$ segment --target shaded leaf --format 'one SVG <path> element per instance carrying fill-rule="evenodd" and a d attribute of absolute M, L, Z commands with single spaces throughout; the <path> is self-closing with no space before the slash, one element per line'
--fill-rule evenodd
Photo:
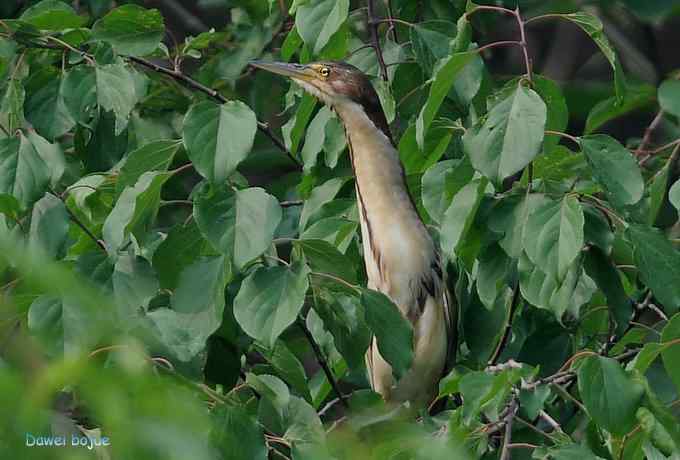
<path fill-rule="evenodd" d="M 365 309 L 366 321 L 375 336 L 380 355 L 391 365 L 393 374 L 400 378 L 409 368 L 413 360 L 413 329 L 411 325 L 404 317 L 398 308 L 388 297 L 381 293 L 370 289 L 363 289 L 361 296 L 361 301 Z"/>
<path fill-rule="evenodd" d="M 680 253 L 661 232 L 656 229 L 639 225 L 630 225 L 626 231 L 627 238 L 631 241 L 636 265 L 639 269 L 642 280 L 652 291 L 657 299 L 666 307 L 668 313 L 675 313 L 680 307 L 680 285 L 677 281 L 680 277 Z"/>
<path fill-rule="evenodd" d="M 593 420 L 605 429 L 619 436 L 626 434 L 636 424 L 635 413 L 643 395 L 643 389 L 641 385 L 631 379 L 614 359 L 597 356 L 588 356 L 578 370 L 578 388 L 584 404 Z"/>
<path fill-rule="evenodd" d="M 591 167 L 593 177 L 604 187 L 613 203 L 617 206 L 623 206 L 637 203 L 643 195 L 644 185 L 639 166 L 630 152 L 614 139 L 606 135 L 589 135 L 581 138 L 581 145 L 584 153 Z"/>

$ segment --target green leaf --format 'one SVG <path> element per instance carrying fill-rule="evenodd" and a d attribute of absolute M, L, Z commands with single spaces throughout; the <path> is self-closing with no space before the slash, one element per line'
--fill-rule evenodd
<path fill-rule="evenodd" d="M 73 8 L 61 1 L 57 0 L 44 0 L 27 9 L 20 17 L 21 20 L 40 29 L 47 30 L 61 30 L 80 27 L 87 22 L 85 17 L 78 16 Z"/>
<path fill-rule="evenodd" d="M 531 261 L 547 274 L 559 281 L 563 280 L 584 245 L 584 219 L 583 210 L 577 198 L 572 195 L 568 195 L 560 202 L 548 202 L 534 210 L 529 216 L 524 234 L 524 248 Z"/>
<path fill-rule="evenodd" d="M 641 199 L 644 189 L 644 183 L 639 166 L 630 152 L 614 139 L 607 135 L 589 135 L 581 138 L 581 147 L 591 167 L 593 176 L 604 188 L 615 206 L 622 206 L 635 204 Z"/>
<path fill-rule="evenodd" d="M 147 313 L 149 328 L 164 351 L 182 362 L 189 362 L 206 348 L 206 339 L 219 328 L 222 321 L 225 302 L 224 288 L 228 278 L 227 265 L 223 256 L 216 257 L 202 257 L 182 270 L 175 293 L 171 300 L 172 308 L 157 308 Z"/>
<path fill-rule="evenodd" d="M 429 215 L 435 222 L 440 222 L 445 212 L 448 208 L 453 198 L 460 190 L 464 186 L 472 179 L 474 172 L 467 158 L 457 160 L 446 160 L 438 162 L 431 166 L 423 175 L 421 181 L 422 185 L 421 196 L 423 204 Z"/>
<path fill-rule="evenodd" d="M 53 76 L 35 91 L 29 91 L 27 100 L 24 107 L 26 118 L 40 134 L 48 139 L 52 140 L 63 135 L 74 127 L 76 122 L 70 112 L 65 100 L 66 94 L 64 79 L 58 76 Z"/>
<path fill-rule="evenodd" d="M 158 247 L 153 255 L 153 265 L 158 273 L 161 287 L 174 290 L 182 268 L 193 263 L 200 255 L 207 255 L 210 246 L 201 233 L 194 219 L 193 220 L 185 225 L 179 224 L 172 228 L 165 239 Z"/>
<path fill-rule="evenodd" d="M 427 132 L 435 117 L 442 103 L 454 84 L 456 77 L 462 70 L 477 54 L 474 52 L 463 52 L 454 54 L 441 61 L 433 76 L 432 82 L 427 100 L 419 114 L 416 123 L 416 139 L 419 147 L 423 149 Z"/>
<path fill-rule="evenodd" d="M 92 116 L 97 104 L 97 98 L 96 73 L 95 69 L 89 66 L 76 66 L 66 72 L 63 80 L 61 90 L 64 103 L 70 115 L 75 121 L 83 124 L 87 124 Z"/>
<path fill-rule="evenodd" d="M 442 218 L 440 243 L 445 253 L 452 256 L 454 255 L 456 250 L 463 241 L 473 222 L 487 186 L 487 180 L 484 178 L 478 178 L 473 180 L 460 189 L 460 191 L 454 195 L 450 205 L 445 212 Z"/>
<path fill-rule="evenodd" d="M 392 367 L 393 374 L 399 378 L 410 368 L 413 359 L 413 346 L 414 334 L 412 326 L 402 314 L 398 308 L 388 297 L 381 293 L 370 289 L 363 289 L 360 297 L 365 310 L 366 321 L 375 336 L 380 354 Z"/>
<path fill-rule="evenodd" d="M 234 301 L 234 314 L 237 321 L 246 333 L 252 337 L 263 342 L 270 348 L 274 346 L 280 334 L 295 321 L 302 308 L 308 287 L 308 278 L 309 269 L 304 265 L 296 264 L 290 267 L 280 266 L 255 269 L 244 281 Z"/>
<path fill-rule="evenodd" d="M 636 265 L 639 270 L 643 282 L 651 289 L 655 296 L 664 306 L 669 314 L 675 313 L 680 307 L 680 285 L 677 281 L 680 277 L 680 253 L 661 232 L 656 229 L 640 225 L 630 225 L 626 231 L 626 235 L 632 244 Z"/>
<path fill-rule="evenodd" d="M 288 388 L 284 382 L 276 376 L 264 374 L 256 375 L 252 373 L 246 373 L 246 383 L 256 391 L 260 395 L 268 399 L 279 412 L 283 411 L 288 405 L 290 401 L 290 393 Z"/>
<path fill-rule="evenodd" d="M 18 137 L 12 137 L 0 140 L 0 193 L 6 193 L 14 196 L 22 206 L 28 207 L 35 201 L 41 197 L 49 181 L 49 173 L 47 166 L 26 137 L 22 135 Z"/>
<path fill-rule="evenodd" d="M 257 126 L 257 121 L 255 115 L 249 107 L 239 101 L 230 101 L 221 105 L 208 101 L 204 101 L 192 106 L 186 116 L 183 127 L 184 142 L 190 159 L 199 173 L 213 183 L 222 183 L 235 171 L 238 165 L 248 154 L 252 148 Z"/>
<path fill-rule="evenodd" d="M 496 184 L 526 167 L 540 151 L 544 136 L 547 113 L 546 105 L 535 91 L 518 84 L 515 90 L 492 108 L 485 120 L 481 121 L 468 130 L 463 137 L 464 149 L 475 168 Z"/>
<path fill-rule="evenodd" d="M 313 51 L 313 54 L 318 54 L 329 41 L 332 35 L 337 31 L 347 18 L 349 7 L 349 0 L 311 0 L 298 7 L 295 17 L 295 22 L 297 30 L 307 46 Z"/>
<path fill-rule="evenodd" d="M 64 349 L 64 334 L 63 311 L 63 304 L 60 298 L 47 295 L 42 295 L 32 302 L 28 311 L 27 318 L 27 326 L 32 335 L 36 335 L 46 347 L 46 351 L 51 354 L 60 354 Z"/>
<path fill-rule="evenodd" d="M 632 302 L 627 296 L 615 265 L 601 250 L 593 247 L 585 255 L 584 265 L 587 273 L 595 282 L 598 287 L 605 295 L 610 313 L 616 324 L 616 329 L 617 333 L 622 334 L 625 332 L 631 317 L 632 311 Z"/>
<path fill-rule="evenodd" d="M 661 109 L 677 117 L 680 117 L 680 81 L 672 79 L 673 80 L 666 80 L 658 87 L 658 99 Z"/>
<path fill-rule="evenodd" d="M 132 111 L 138 100 L 135 79 L 129 68 L 121 59 L 117 62 L 110 64 L 97 66 L 95 72 L 96 78 L 97 100 L 99 104 L 104 110 L 113 112 L 116 118 L 115 129 L 115 135 L 119 135 L 124 130 L 128 123 Z"/>
<path fill-rule="evenodd" d="M 559 85 L 554 81 L 539 75 L 534 75 L 533 80 L 533 87 L 545 103 L 547 108 L 547 114 L 546 118 L 545 129 L 553 131 L 562 132 L 567 128 L 569 117 L 569 113 L 565 98 Z M 547 134 L 543 143 L 543 152 L 550 152 L 555 148 L 560 141 L 560 136 Z"/>
<path fill-rule="evenodd" d="M 211 188 L 206 183 L 194 200 L 194 216 L 201 231 L 216 249 L 230 257 L 237 269 L 241 268 L 246 264 L 263 253 L 271 244 L 275 231 L 281 220 L 282 212 L 277 200 L 260 188 L 250 188 L 242 190 L 234 191 L 227 187 Z"/>
<path fill-rule="evenodd" d="M 151 171 L 166 171 L 181 145 L 181 141 L 175 140 L 161 140 L 151 142 L 129 153 L 121 169 L 116 184 L 117 191 L 122 191 L 125 187 L 134 185 L 142 174 Z"/>
<path fill-rule="evenodd" d="M 8 81 L 4 94 L 0 102 L 0 120 L 5 122 L 3 125 L 7 130 L 11 134 L 21 127 L 24 121 L 24 113 L 25 91 L 21 81 L 13 78 Z"/>
<path fill-rule="evenodd" d="M 447 56 L 450 51 L 450 43 L 456 30 L 456 25 L 448 21 L 438 20 L 432 20 L 418 23 L 409 28 L 410 38 L 414 54 L 416 59 L 427 75 L 431 75 L 438 60 Z"/>
<path fill-rule="evenodd" d="M 504 235 L 499 244 L 511 258 L 519 258 L 522 253 L 524 248 L 523 244 L 528 216 L 533 213 L 535 209 L 543 205 L 547 202 L 547 198 L 541 194 L 531 194 L 527 195 L 523 193 L 522 195 L 515 195 L 502 200 L 494 209 L 492 214 L 489 219 L 489 227 L 493 231 Z"/>
<path fill-rule="evenodd" d="M 484 306 L 489 310 L 493 310 L 499 296 L 503 294 L 508 288 L 507 283 L 507 279 L 514 267 L 513 262 L 498 245 L 494 244 L 484 249 L 478 258 L 478 264 L 476 286 L 478 295 Z"/>
<path fill-rule="evenodd" d="M 560 15 L 576 24 L 590 36 L 600 49 L 611 66 L 614 73 L 614 80 L 617 98 L 619 102 L 622 102 L 626 91 L 624 76 L 617 56 L 613 48 L 604 33 L 602 22 L 596 17 L 587 13 L 579 12 Z"/>
<path fill-rule="evenodd" d="M 0 194 L 0 213 L 1 213 L 13 219 L 17 219 L 21 211 L 21 206 L 17 199 L 13 196 L 8 194 Z"/>
<path fill-rule="evenodd" d="M 662 331 L 661 338 L 662 342 L 666 345 L 661 352 L 663 362 L 666 370 L 671 379 L 674 383 L 678 391 L 680 391 L 680 314 L 675 314 L 666 325 Z"/>
<path fill-rule="evenodd" d="M 245 459 L 264 460 L 268 458 L 267 450 L 263 431 L 254 416 L 250 415 L 243 407 L 232 404 L 219 405 L 215 410 L 213 428 L 210 434 L 211 444 L 217 447 L 220 457 L 226 460 L 241 460 Z"/>
<path fill-rule="evenodd" d="M 317 101 L 315 97 L 308 93 L 304 92 L 296 108 L 294 114 L 282 127 L 282 132 L 286 148 L 293 154 L 297 153 L 300 142 L 303 138 L 307 124 L 314 110 Z"/>
<path fill-rule="evenodd" d="M 134 186 L 128 186 L 121 194 L 112 210 L 103 223 L 102 234 L 110 253 L 114 254 L 123 244 L 127 236 L 131 233 L 139 240 L 145 236 L 149 226 L 155 219 L 160 202 L 160 192 L 163 185 L 171 176 L 167 173 L 150 171 L 145 173 L 139 178 Z"/>
<path fill-rule="evenodd" d="M 562 280 L 558 282 L 554 277 L 548 275 L 530 261 L 524 253 L 518 263 L 520 290 L 523 297 L 534 306 L 551 311 L 555 314 L 556 320 L 560 321 L 567 310 L 573 317 L 578 318 L 581 306 L 590 300 L 597 288 L 592 279 L 584 273 L 580 258 L 575 260 Z"/>
<path fill-rule="evenodd" d="M 152 9 L 148 10 L 133 4 L 127 4 L 114 9 L 95 23 L 92 29 L 94 39 L 110 43 L 117 53 L 138 56 L 148 55 L 155 51 L 163 37 L 165 32 L 165 28 L 162 15 L 158 10 Z"/>
<path fill-rule="evenodd" d="M 58 198 L 50 193 L 46 193 L 40 200 L 36 202 L 33 208 L 29 236 L 29 241 L 44 250 L 46 255 L 51 258 L 57 258 L 64 251 L 68 233 L 70 220 L 69 215 L 63 202 Z"/>
<path fill-rule="evenodd" d="M 322 320 L 325 327 L 333 336 L 333 342 L 351 369 L 358 369 L 363 367 L 365 362 L 365 354 L 371 340 L 371 332 L 365 320 L 364 306 L 356 296 L 341 294 L 334 290 L 321 289 L 317 297 L 319 300 L 314 303 L 314 309 Z"/>
<path fill-rule="evenodd" d="M 57 187 L 65 172 L 67 164 L 60 143 L 51 143 L 44 139 L 36 131 L 30 131 L 27 136 L 30 143 L 46 165 L 49 171 L 50 183 L 52 187 Z"/>
<path fill-rule="evenodd" d="M 320 210 L 323 205 L 334 198 L 349 178 L 338 177 L 329 180 L 318 186 L 313 189 L 309 198 L 305 202 L 300 217 L 300 230 L 305 229 L 311 217 Z"/>
<path fill-rule="evenodd" d="M 306 131 L 305 141 L 301 152 L 301 156 L 304 164 L 304 169 L 305 173 L 309 173 L 312 168 L 316 165 L 318 155 L 324 145 L 327 124 L 333 115 L 330 107 L 324 106 L 317 113 L 310 123 Z"/>
<path fill-rule="evenodd" d="M 114 294 L 118 308 L 119 317 L 122 324 L 126 327 L 132 328 L 140 313 L 147 310 L 149 301 L 158 293 L 159 283 L 154 270 L 146 259 L 130 254 L 123 254 L 117 260 L 112 278 Z"/>
<path fill-rule="evenodd" d="M 586 120 L 585 134 L 589 134 L 595 131 L 609 121 L 645 107 L 653 105 L 655 101 L 656 90 L 653 86 L 647 84 L 633 85 L 628 86 L 622 101 L 616 96 L 606 99 L 595 104 L 590 111 Z"/>
<path fill-rule="evenodd" d="M 669 200 L 674 207 L 680 212 L 680 179 L 678 179 L 669 190 Z"/>
<path fill-rule="evenodd" d="M 621 367 L 619 363 L 613 359 L 599 356 L 588 356 L 578 370 L 578 388 L 584 404 L 590 415 L 597 424 L 613 434 L 619 436 L 625 435 L 636 423 L 635 413 L 642 398 L 644 391 L 643 387 L 628 376 Z"/>
<path fill-rule="evenodd" d="M 318 239 L 302 239 L 293 241 L 294 245 L 304 256 L 311 269 L 316 272 L 332 274 L 339 277 L 350 283 L 357 283 L 357 268 L 355 262 L 351 259 L 343 254 L 335 247 L 326 241 Z"/>

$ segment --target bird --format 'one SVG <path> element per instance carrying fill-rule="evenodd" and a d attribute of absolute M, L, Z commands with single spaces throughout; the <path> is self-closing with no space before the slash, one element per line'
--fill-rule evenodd
<path fill-rule="evenodd" d="M 447 289 L 439 251 L 419 214 L 407 186 L 405 172 L 378 96 L 368 76 L 352 65 L 341 61 L 322 61 L 305 64 L 259 61 L 252 61 L 252 66 L 290 79 L 334 111 L 343 123 L 354 176 L 368 288 L 384 293 L 398 307 L 401 313 L 413 326 L 413 362 L 397 381 L 390 365 L 379 352 L 376 339 L 372 338 L 365 359 L 369 382 L 373 390 L 382 396 L 385 401 L 419 407 L 427 406 L 436 395 L 438 382 L 455 351 L 456 313 Z"/>

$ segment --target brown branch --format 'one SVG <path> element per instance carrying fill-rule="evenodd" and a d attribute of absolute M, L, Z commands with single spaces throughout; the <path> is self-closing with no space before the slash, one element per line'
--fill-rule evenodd
<path fill-rule="evenodd" d="M 342 393 L 328 364 L 324 356 L 322 351 L 316 342 L 311 332 L 307 327 L 304 320 L 302 318 L 298 317 L 296 322 L 302 331 L 313 350 L 316 357 L 331 386 L 342 404 L 345 408 L 349 408 L 349 405 L 344 394 Z"/>
<path fill-rule="evenodd" d="M 514 394 L 509 405 L 509 409 L 507 414 L 504 419 L 505 423 L 505 430 L 503 439 L 503 443 L 499 460 L 510 460 L 511 457 L 510 450 L 512 431 L 513 424 L 514 418 L 519 406 L 517 399 Z"/>
<path fill-rule="evenodd" d="M 387 68 L 383 57 L 378 34 L 378 29 L 380 22 L 376 20 L 374 5 L 374 0 L 367 0 L 367 12 L 368 26 L 370 31 L 372 47 L 374 48 L 379 65 L 381 77 L 384 82 L 388 82 L 388 77 Z"/>
<path fill-rule="evenodd" d="M 664 113 L 663 109 L 660 109 L 649 125 L 645 130 L 643 137 L 640 144 L 634 153 L 637 157 L 645 150 L 646 146 L 650 143 L 652 135 L 655 129 L 656 129 L 663 119 Z"/>

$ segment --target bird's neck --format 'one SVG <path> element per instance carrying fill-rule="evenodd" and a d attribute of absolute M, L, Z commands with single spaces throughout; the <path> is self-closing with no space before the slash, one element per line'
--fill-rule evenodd
<path fill-rule="evenodd" d="M 402 208 L 407 207 L 415 210 L 407 188 L 403 167 L 400 161 L 398 152 L 393 143 L 382 114 L 378 117 L 368 115 L 362 106 L 353 102 L 349 102 L 335 108 L 343 122 L 352 159 L 352 164 L 356 178 L 358 190 L 368 210 L 376 203 L 398 206 Z"/>
<path fill-rule="evenodd" d="M 398 152 L 391 140 L 366 114 L 360 105 L 354 103 L 335 108 L 344 124 L 352 158 L 352 163 L 356 179 L 356 187 L 369 286 L 387 293 L 399 305 L 407 306 L 412 304 L 409 300 L 412 293 L 402 286 L 408 286 L 428 269 L 435 257 L 434 245 L 414 205 L 408 190 Z M 391 275 L 403 278 L 389 280 Z M 406 260 L 408 267 L 403 266 Z"/>

